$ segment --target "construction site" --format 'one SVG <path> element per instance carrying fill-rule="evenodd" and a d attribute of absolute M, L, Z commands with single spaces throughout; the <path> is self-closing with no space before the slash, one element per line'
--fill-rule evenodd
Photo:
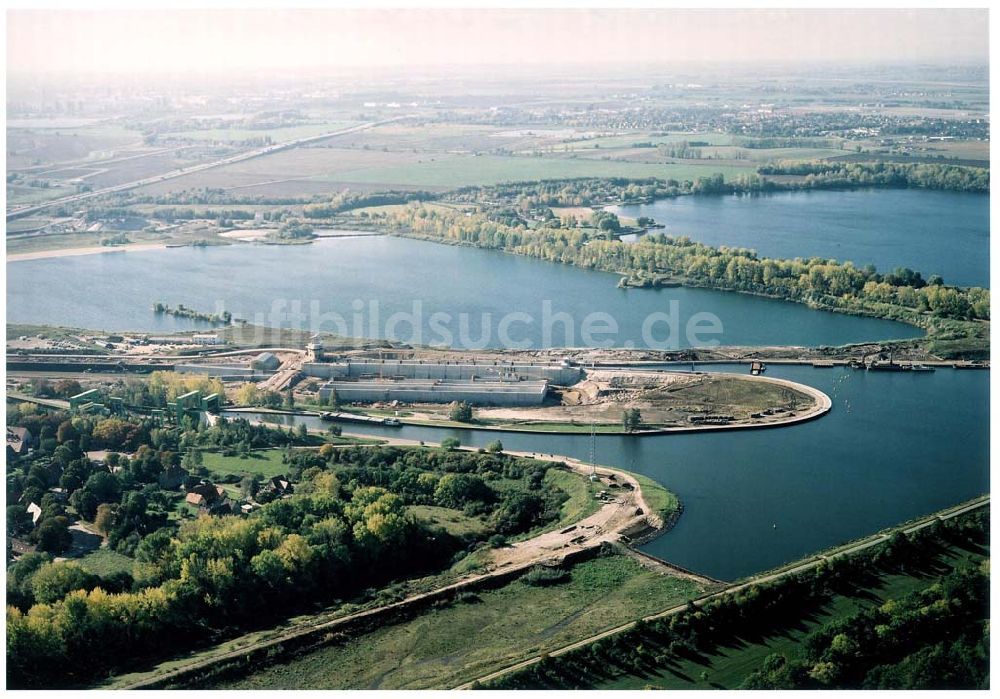
<path fill-rule="evenodd" d="M 302 344 L 256 348 L 201 348 L 197 353 L 150 356 L 129 353 L 96 355 L 36 354 L 16 358 L 12 374 L 23 376 L 63 376 L 81 380 L 87 389 L 101 389 L 100 400 L 72 400 L 74 410 L 118 412 L 124 408 L 110 397 L 122 374 L 169 372 L 217 382 L 227 395 L 212 396 L 211 405 L 282 407 L 324 411 L 335 407 L 353 416 L 373 415 L 416 424 L 454 423 L 450 413 L 457 403 L 475 407 L 475 418 L 460 421 L 474 426 L 551 431 L 583 429 L 621 430 L 625 412 L 639 413 L 629 431 L 712 429 L 789 424 L 816 417 L 829 410 L 829 398 L 805 386 L 762 376 L 765 364 L 758 359 L 748 363 L 748 374 L 697 371 L 694 362 L 674 371 L 596 361 L 592 350 L 586 364 L 572 353 L 467 353 L 396 347 L 345 350 L 335 346 L 328 351 L 319 335 Z M 255 387 L 249 394 L 241 388 L 250 383 Z M 8 389 L 22 391 L 15 381 Z M 176 417 L 168 408 L 166 418 Z"/>
<path fill-rule="evenodd" d="M 567 386 L 578 382 L 584 371 L 568 362 L 552 363 L 518 363 L 495 360 L 439 361 L 408 359 L 377 359 L 362 357 L 352 357 L 329 362 L 309 362 L 302 365 L 302 373 L 307 376 L 329 379 L 318 388 L 321 403 L 336 401 L 368 403 L 376 402 L 435 403 L 467 402 L 476 405 L 501 406 L 541 406 L 548 395 L 550 385 Z"/>

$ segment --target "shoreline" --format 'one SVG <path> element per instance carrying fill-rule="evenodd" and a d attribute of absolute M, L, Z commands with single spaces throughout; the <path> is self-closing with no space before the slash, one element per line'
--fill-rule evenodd
<path fill-rule="evenodd" d="M 30 252 L 14 253 L 8 253 L 6 257 L 6 263 L 44 259 L 79 256 L 106 253 L 123 253 L 162 249 L 169 249 L 167 243 L 133 243 L 119 246 L 93 246 L 70 248 L 62 248 Z"/>
<path fill-rule="evenodd" d="M 7 263 L 23 261 L 68 257 L 107 253 L 115 253 L 160 250 L 182 247 L 193 247 L 190 243 L 151 242 L 140 242 L 113 246 L 102 246 L 98 245 L 77 247 L 57 248 L 27 252 L 7 253 L 6 258 Z M 219 233 L 218 237 L 225 239 L 227 244 L 250 243 L 276 245 L 299 244 L 310 244 L 319 240 L 379 237 L 387 236 L 386 232 L 345 229 L 324 229 L 313 238 L 292 243 L 268 241 L 263 235 L 259 235 L 254 229 L 236 230 Z"/>

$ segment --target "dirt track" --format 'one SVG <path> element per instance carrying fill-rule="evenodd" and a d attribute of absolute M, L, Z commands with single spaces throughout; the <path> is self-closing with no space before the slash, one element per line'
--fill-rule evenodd
<path fill-rule="evenodd" d="M 618 487 L 608 496 L 614 499 L 606 503 L 595 513 L 581 520 L 574 525 L 493 551 L 492 563 L 497 569 L 529 563 L 538 563 L 573 552 L 594 547 L 606 542 L 618 541 L 623 535 L 642 530 L 658 529 L 663 526 L 662 520 L 651 511 L 635 478 L 625 472 L 598 466 L 594 472 L 603 485 L 611 487 L 610 483 L 627 484 L 632 488 Z M 506 452 L 511 454 L 548 461 L 565 463 L 571 470 L 584 476 L 590 476 L 591 466 L 569 457 L 522 452 Z"/>

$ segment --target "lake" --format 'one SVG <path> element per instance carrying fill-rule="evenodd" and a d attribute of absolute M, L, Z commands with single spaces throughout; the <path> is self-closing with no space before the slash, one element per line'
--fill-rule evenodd
<path fill-rule="evenodd" d="M 387 237 L 320 239 L 309 245 L 270 246 L 257 244 L 120 252 L 8 262 L 7 320 L 13 323 L 46 324 L 106 330 L 159 332 L 208 327 L 203 323 L 152 312 L 154 301 L 212 312 L 224 309 L 260 325 L 329 331 L 344 336 L 392 339 L 415 344 L 456 346 L 469 349 L 568 346 L 626 346 L 668 350 L 708 344 L 818 346 L 921 336 L 922 330 L 902 323 L 811 310 L 804 305 L 735 293 L 693 288 L 651 289 L 617 289 L 617 275 L 484 250 Z"/>
<path fill-rule="evenodd" d="M 665 226 L 665 235 L 684 236 L 709 245 L 752 248 L 762 256 L 782 258 L 818 257 L 852 261 L 859 267 L 873 263 L 881 273 L 904 266 L 921 272 L 926 280 L 932 274 L 941 275 L 947 284 L 989 287 L 989 195 L 912 189 L 863 189 L 846 191 L 798 191 L 749 196 L 687 196 L 659 200 L 651 204 L 611 207 L 617 214 L 629 217 L 649 216 Z"/>
<path fill-rule="evenodd" d="M 768 376 L 791 379 L 821 389 L 834 399 L 832 412 L 817 420 L 784 428 L 638 437 L 598 435 L 596 461 L 646 474 L 678 494 L 686 508 L 675 529 L 642 547 L 650 553 L 690 569 L 727 581 L 756 573 L 918 516 L 925 515 L 989 491 L 988 372 L 941 369 L 933 373 L 915 374 L 769 365 Z M 455 436 L 465 445 L 481 447 L 499 438 L 507 449 L 559 454 L 590 460 L 590 435 L 512 433 L 415 427 L 381 428 L 345 424 L 348 432 L 390 435 L 433 442 Z M 262 417 L 289 425 L 301 420 L 314 427 L 326 427 L 318 418 Z M 714 371 L 747 371 L 730 365 L 703 367 Z"/>

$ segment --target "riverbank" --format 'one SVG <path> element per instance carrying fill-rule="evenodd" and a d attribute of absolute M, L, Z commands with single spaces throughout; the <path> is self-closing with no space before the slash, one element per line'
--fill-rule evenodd
<path fill-rule="evenodd" d="M 8 263 L 21 261 L 80 256 L 107 253 L 118 253 L 146 251 L 168 249 L 168 245 L 164 243 L 132 243 L 123 245 L 109 246 L 95 246 L 64 248 L 60 248 L 30 252 L 7 254 L 6 259 Z"/>
<path fill-rule="evenodd" d="M 70 257 L 115 252 L 133 252 L 171 249 L 181 247 L 251 243 L 270 245 L 301 245 L 324 239 L 340 239 L 378 237 L 387 235 L 381 231 L 350 230 L 346 229 L 322 229 L 315 231 L 312 238 L 300 240 L 274 240 L 266 238 L 271 229 L 257 229 L 247 228 L 226 230 L 214 233 L 203 233 L 201 238 L 184 237 L 176 239 L 168 237 L 164 242 L 134 242 L 111 246 L 93 245 L 81 246 L 73 243 L 79 239 L 79 235 L 61 235 L 31 236 L 32 240 L 47 243 L 57 243 L 54 247 L 33 251 L 7 253 L 6 258 L 7 263 L 13 262 Z M 17 237 L 7 242 L 18 242 Z"/>
<path fill-rule="evenodd" d="M 951 356 L 983 356 L 988 353 L 988 293 L 987 289 L 925 285 L 917 272 L 911 284 L 889 284 L 873 271 L 831 261 L 758 258 L 755 254 L 694 243 L 685 238 L 662 238 L 659 243 L 629 244 L 588 238 L 580 231 L 563 234 L 575 237 L 568 246 L 559 244 L 545 229 L 494 231 L 486 222 L 453 217 L 433 229 L 414 210 L 383 221 L 384 229 L 391 236 L 447 245 L 491 250 L 509 255 L 533 258 L 616 274 L 619 285 L 638 274 L 647 275 L 652 264 L 655 268 L 654 276 L 671 279 L 669 286 L 725 292 L 798 304 L 816 310 L 903 323 L 923 330 L 931 350 Z M 851 279 L 845 291 L 833 291 L 846 277 Z M 741 270 L 733 279 L 730 272 L 718 273 L 718 268 Z M 766 286 L 762 280 L 770 274 L 773 278 Z M 507 243 L 512 238 L 522 241 L 516 245 Z"/>

